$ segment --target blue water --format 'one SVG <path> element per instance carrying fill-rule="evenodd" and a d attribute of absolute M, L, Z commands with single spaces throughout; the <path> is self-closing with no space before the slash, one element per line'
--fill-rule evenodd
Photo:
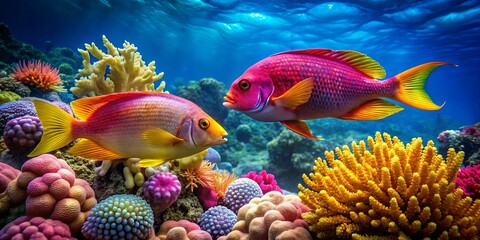
<path fill-rule="evenodd" d="M 205 77 L 212 77 L 224 82 L 227 86 L 249 66 L 273 53 L 292 49 L 315 48 L 350 49 L 363 52 L 379 62 L 386 70 L 389 77 L 416 65 L 430 61 L 448 61 L 459 65 L 459 67 L 441 67 L 433 73 L 427 83 L 426 89 L 437 104 L 446 101 L 445 107 L 439 111 L 429 112 L 409 108 L 398 114 L 403 114 L 399 121 L 400 125 L 423 119 L 434 119 L 440 115 L 454 119 L 458 126 L 480 122 L 480 2 L 475 0 L 465 1 L 440 0 L 428 1 L 405 1 L 373 0 L 328 2 L 312 1 L 265 1 L 209 0 L 156 1 L 152 0 L 74 0 L 17 0 L 13 1 L 2 1 L 0 11 L 0 21 L 8 24 L 15 38 L 44 50 L 46 40 L 59 47 L 84 48 L 83 44 L 94 42 L 101 46 L 101 36 L 105 35 L 119 48 L 125 39 L 136 45 L 146 62 L 156 61 L 157 72 L 164 71 L 167 85 L 176 79 L 195 80 Z"/>

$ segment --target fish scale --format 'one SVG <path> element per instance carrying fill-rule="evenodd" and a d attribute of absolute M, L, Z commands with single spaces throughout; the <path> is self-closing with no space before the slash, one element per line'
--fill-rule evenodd
<path fill-rule="evenodd" d="M 309 101 L 295 110 L 301 116 L 315 113 L 328 112 L 329 115 L 338 116 L 345 113 L 344 109 L 356 107 L 362 103 L 367 99 L 371 99 L 377 97 L 387 97 L 392 95 L 393 88 L 389 86 L 393 82 L 380 81 L 376 81 L 355 69 L 347 65 L 330 60 L 306 55 L 302 56 L 291 54 L 283 54 L 274 56 L 264 63 L 266 68 L 270 69 L 269 73 L 272 77 L 275 90 L 272 97 L 278 97 L 294 85 L 304 79 L 312 77 L 314 81 L 313 90 Z M 321 117 L 321 113 L 311 117 L 314 118 Z"/>

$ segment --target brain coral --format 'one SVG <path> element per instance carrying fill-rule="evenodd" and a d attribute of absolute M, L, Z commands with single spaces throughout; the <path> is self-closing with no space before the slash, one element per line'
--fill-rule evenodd
<path fill-rule="evenodd" d="M 302 175 L 307 187 L 299 184 L 299 198 L 312 210 L 302 216 L 309 225 L 309 230 L 313 232 L 321 239 L 347 238 L 360 239 L 378 239 L 382 238 L 417 239 L 425 238 L 438 239 L 473 239 L 479 237 L 480 221 L 480 200 L 473 201 L 470 197 L 462 198 L 463 190 L 455 188 L 454 180 L 464 156 L 463 152 L 456 153 L 450 149 L 445 160 L 436 150 L 431 140 L 423 147 L 421 138 L 415 138 L 406 146 L 396 137 L 392 138 L 387 133 L 382 135 L 377 132 L 374 138 L 368 137 L 368 152 L 365 142 L 352 143 L 352 152 L 347 146 L 335 149 L 338 160 L 336 160 L 333 151 L 325 152 L 326 160 L 319 159 L 315 161 L 314 173 Z"/>
<path fill-rule="evenodd" d="M 75 174 L 65 161 L 49 154 L 44 154 L 28 160 L 22 167 L 22 171 L 17 180 L 17 184 L 20 189 L 26 189 L 27 197 L 25 203 L 26 212 L 28 216 L 39 216 L 61 221 L 68 224 L 73 234 L 78 234 L 90 210 L 97 202 L 93 190 L 84 179 L 76 179 Z"/>
<path fill-rule="evenodd" d="M 26 63 L 21 61 L 11 75 L 12 78 L 20 82 L 25 85 L 40 89 L 45 91 L 49 91 L 51 90 L 61 92 L 66 91 L 63 87 L 63 83 L 58 75 L 58 71 L 56 68 L 52 68 L 48 63 L 43 63 L 39 61 L 29 61 Z"/>
<path fill-rule="evenodd" d="M 235 240 L 246 239 L 255 240 L 274 239 L 278 240 L 297 239 L 307 240 L 312 238 L 307 229 L 307 223 L 301 219 L 301 214 L 309 210 L 306 206 L 302 204 L 297 196 L 291 195 L 285 196 L 277 191 L 272 191 L 259 198 L 254 198 L 246 205 L 241 208 L 238 212 L 238 221 L 233 227 L 232 231 L 225 237 L 218 238 L 224 240 Z"/>
<path fill-rule="evenodd" d="M 268 192 L 273 191 L 277 191 L 281 193 L 283 193 L 282 189 L 278 186 L 276 181 L 274 175 L 268 173 L 264 170 L 262 170 L 257 175 L 255 171 L 251 171 L 247 173 L 248 174 L 242 176 L 242 178 L 249 178 L 253 180 L 259 185 L 262 190 L 262 193 L 265 194 Z"/>
<path fill-rule="evenodd" d="M 227 235 L 231 231 L 233 226 L 236 222 L 237 216 L 234 212 L 227 208 L 223 206 L 216 206 L 211 208 L 210 208 L 200 217 L 199 222 L 201 229 L 207 232 L 215 239 Z"/>
<path fill-rule="evenodd" d="M 82 228 L 82 234 L 88 239 L 147 239 L 149 235 L 154 222 L 153 211 L 146 201 L 136 195 L 126 194 L 118 194 L 109 197 L 97 204 L 92 210 Z"/>
<path fill-rule="evenodd" d="M 18 218 L 4 227 L 0 232 L 0 240 L 7 240 L 36 239 L 40 240 L 41 239 L 63 240 L 76 239 L 71 237 L 71 234 L 68 226 L 60 221 L 57 220 L 45 219 L 41 217 L 32 217 L 24 216 Z"/>
<path fill-rule="evenodd" d="M 262 191 L 256 182 L 248 178 L 240 178 L 231 183 L 227 188 L 224 199 L 224 205 L 235 213 L 244 205 L 248 203 L 252 198 L 259 197 L 263 196 Z"/>

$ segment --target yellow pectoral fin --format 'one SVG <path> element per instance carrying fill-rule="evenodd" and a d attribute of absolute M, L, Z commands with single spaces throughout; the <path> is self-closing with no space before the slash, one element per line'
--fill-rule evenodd
<path fill-rule="evenodd" d="M 323 138 L 319 137 L 313 136 L 308 125 L 305 121 L 297 120 L 291 120 L 287 121 L 282 121 L 281 124 L 283 125 L 294 132 L 305 137 L 316 140 L 324 140 Z"/>
<path fill-rule="evenodd" d="M 313 78 L 307 78 L 297 83 L 292 87 L 280 96 L 271 98 L 273 102 L 277 105 L 292 109 L 296 108 L 296 107 L 305 103 L 310 99 L 314 84 Z"/>
<path fill-rule="evenodd" d="M 169 161 L 170 160 L 160 159 L 142 159 L 138 162 L 138 166 L 142 168 L 153 167 L 160 165 L 162 165 Z"/>
<path fill-rule="evenodd" d="M 153 145 L 174 145 L 180 143 L 182 143 L 186 140 L 177 137 L 170 133 L 162 129 L 158 128 L 153 128 L 155 129 L 150 129 L 146 131 L 142 134 L 142 139 Z"/>
<path fill-rule="evenodd" d="M 81 139 L 80 141 L 76 143 L 73 147 L 69 149 L 69 152 L 74 155 L 95 160 L 109 160 L 125 158 L 118 154 L 106 149 L 94 141 L 87 139 Z"/>
<path fill-rule="evenodd" d="M 403 110 L 403 108 L 390 102 L 386 101 L 382 99 L 375 99 L 369 101 L 350 111 L 346 114 L 338 118 L 348 120 L 375 120 L 382 119 Z"/>

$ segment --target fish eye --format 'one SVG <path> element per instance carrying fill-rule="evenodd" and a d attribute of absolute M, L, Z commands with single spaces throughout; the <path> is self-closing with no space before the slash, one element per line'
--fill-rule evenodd
<path fill-rule="evenodd" d="M 238 87 L 239 86 L 241 90 L 245 91 L 249 89 L 250 87 L 250 82 L 248 80 L 244 79 L 242 80 L 238 83 Z"/>
<path fill-rule="evenodd" d="M 204 130 L 206 130 L 210 125 L 210 124 L 209 120 L 205 118 L 201 118 L 198 123 L 199 127 Z"/>

